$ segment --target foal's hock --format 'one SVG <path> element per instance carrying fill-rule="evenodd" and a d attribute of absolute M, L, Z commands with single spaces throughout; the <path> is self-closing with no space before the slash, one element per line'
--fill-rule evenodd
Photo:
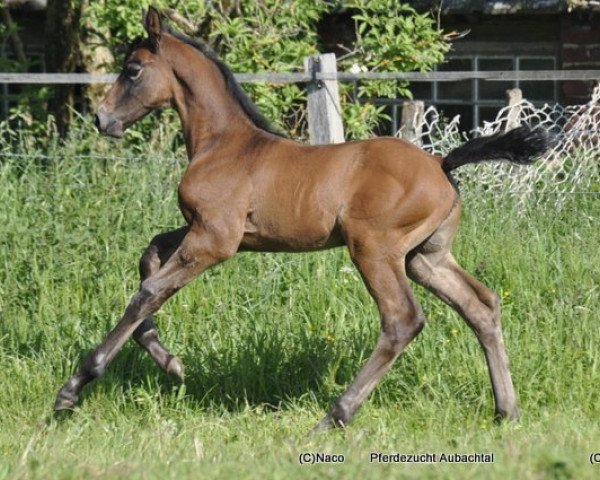
<path fill-rule="evenodd" d="M 376 348 L 355 379 L 316 428 L 346 425 L 391 365 L 424 325 L 425 318 L 410 288 L 408 277 L 427 288 L 460 313 L 480 340 L 488 365 L 498 418 L 518 419 L 519 414 L 501 331 L 499 297 L 460 267 L 450 252 L 460 214 L 460 200 L 448 172 L 468 163 L 503 159 L 518 163 L 529 163 L 549 147 L 546 132 L 522 127 L 506 133 L 471 140 L 444 158 L 434 156 L 403 140 L 388 138 L 312 147 L 280 136 L 266 122 L 235 81 L 231 71 L 204 46 L 162 27 L 159 13 L 151 7 L 143 23 L 149 36 L 132 46 L 122 72 L 98 108 L 97 123 L 100 132 L 119 138 L 132 123 L 163 104 L 173 105 L 180 116 L 190 163 L 179 185 L 179 203 L 186 225 L 153 238 L 140 260 L 141 284 L 118 324 L 59 391 L 54 410 L 73 408 L 84 386 L 100 375 L 131 335 L 164 370 L 183 379 L 183 364 L 161 344 L 152 316 L 168 298 L 207 269 L 233 256 L 239 251 L 310 251 L 345 245 L 377 305 L 381 319 L 381 332 Z"/>

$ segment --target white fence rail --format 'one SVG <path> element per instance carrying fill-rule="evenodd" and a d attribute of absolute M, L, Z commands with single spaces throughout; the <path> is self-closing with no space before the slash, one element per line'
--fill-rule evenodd
<path fill-rule="evenodd" d="M 444 72 L 440 71 L 430 72 L 362 72 L 356 73 L 348 72 L 326 71 L 278 73 L 274 72 L 242 73 L 233 74 L 239 83 L 256 83 L 260 82 L 283 83 L 304 83 L 327 80 L 334 81 L 387 80 L 426 81 L 450 82 L 463 80 L 478 79 L 490 81 L 509 81 L 513 80 L 530 81 L 600 80 L 600 70 L 545 70 L 523 71 L 462 71 Z M 0 84 L 94 84 L 111 83 L 116 80 L 118 74 L 58 73 L 0 73 Z"/>

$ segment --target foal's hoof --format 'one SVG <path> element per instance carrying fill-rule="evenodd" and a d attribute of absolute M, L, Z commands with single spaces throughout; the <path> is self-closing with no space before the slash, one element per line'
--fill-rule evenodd
<path fill-rule="evenodd" d="M 179 358 L 175 356 L 171 356 L 167 363 L 165 370 L 167 374 L 171 375 L 177 378 L 180 382 L 184 383 L 184 368 L 182 363 Z"/>
<path fill-rule="evenodd" d="M 73 392 L 74 388 L 72 385 L 74 379 L 70 379 L 69 381 L 62 386 L 58 393 L 54 406 L 54 411 L 57 412 L 67 410 L 73 410 L 75 406 L 79 399 L 78 394 Z"/>
<path fill-rule="evenodd" d="M 70 398 L 62 395 L 59 393 L 56 400 L 53 408 L 54 412 L 71 411 L 73 410 L 77 402 L 77 399 Z"/>
<path fill-rule="evenodd" d="M 496 410 L 494 418 L 494 422 L 498 424 L 503 423 L 518 423 L 520 419 L 520 413 L 517 407 L 515 409 L 508 411 L 504 411 Z"/>
<path fill-rule="evenodd" d="M 336 428 L 345 428 L 345 424 L 342 421 L 333 419 L 328 413 L 311 431 L 311 434 L 316 434 Z"/>

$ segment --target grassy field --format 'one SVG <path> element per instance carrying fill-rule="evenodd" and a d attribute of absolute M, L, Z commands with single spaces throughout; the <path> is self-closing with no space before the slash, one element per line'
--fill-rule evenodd
<path fill-rule="evenodd" d="M 0 478 L 459 478 L 536 479 L 599 478 L 600 465 L 590 465 L 589 455 L 600 450 L 600 329 L 598 324 L 600 255 L 599 198 L 591 195 L 572 195 L 557 209 L 552 196 L 541 198 L 537 205 L 518 209 L 511 199 L 465 193 L 464 215 L 454 251 L 462 264 L 502 296 L 505 337 L 522 411 L 522 423 L 497 426 L 492 423 L 493 404 L 485 362 L 475 338 L 456 314 L 423 290 L 416 289 L 429 323 L 380 385 L 348 429 L 310 437 L 307 433 L 363 365 L 377 338 L 379 322 L 376 311 L 344 249 L 304 255 L 244 254 L 202 276 L 167 303 L 156 318 L 165 344 L 183 359 L 188 377 L 184 386 L 173 384 L 133 342 L 128 343 L 103 378 L 85 391 L 80 407 L 70 418 L 56 419 L 50 413 L 57 389 L 117 320 L 137 285 L 137 263 L 140 254 L 154 234 L 182 224 L 174 193 L 185 163 L 146 155 L 128 159 L 79 158 L 64 152 L 50 159 L 0 157 Z M 369 453 L 494 453 L 493 464 L 377 464 L 369 462 Z M 299 454 L 308 452 L 337 453 L 345 456 L 343 464 L 300 465 Z"/>

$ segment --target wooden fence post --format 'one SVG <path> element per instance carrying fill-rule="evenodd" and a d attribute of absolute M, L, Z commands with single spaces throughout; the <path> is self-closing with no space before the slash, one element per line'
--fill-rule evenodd
<path fill-rule="evenodd" d="M 337 80 L 317 80 L 315 76 L 317 72 L 332 74 L 337 73 L 335 53 L 322 54 L 317 57 L 306 57 L 304 61 L 305 71 L 311 75 L 313 80 L 307 83 L 308 97 L 308 119 L 310 143 L 315 144 L 341 143 L 345 141 Z"/>
<path fill-rule="evenodd" d="M 399 132 L 399 136 L 404 139 L 418 145 L 421 143 L 422 128 L 424 123 L 424 101 L 407 101 L 402 104 L 401 121 L 401 126 Z"/>
<path fill-rule="evenodd" d="M 522 91 L 518 88 L 514 88 L 506 91 L 507 106 L 509 107 L 509 111 L 507 117 L 505 131 L 509 131 L 521 125 L 521 106 L 520 104 L 523 99 Z"/>

